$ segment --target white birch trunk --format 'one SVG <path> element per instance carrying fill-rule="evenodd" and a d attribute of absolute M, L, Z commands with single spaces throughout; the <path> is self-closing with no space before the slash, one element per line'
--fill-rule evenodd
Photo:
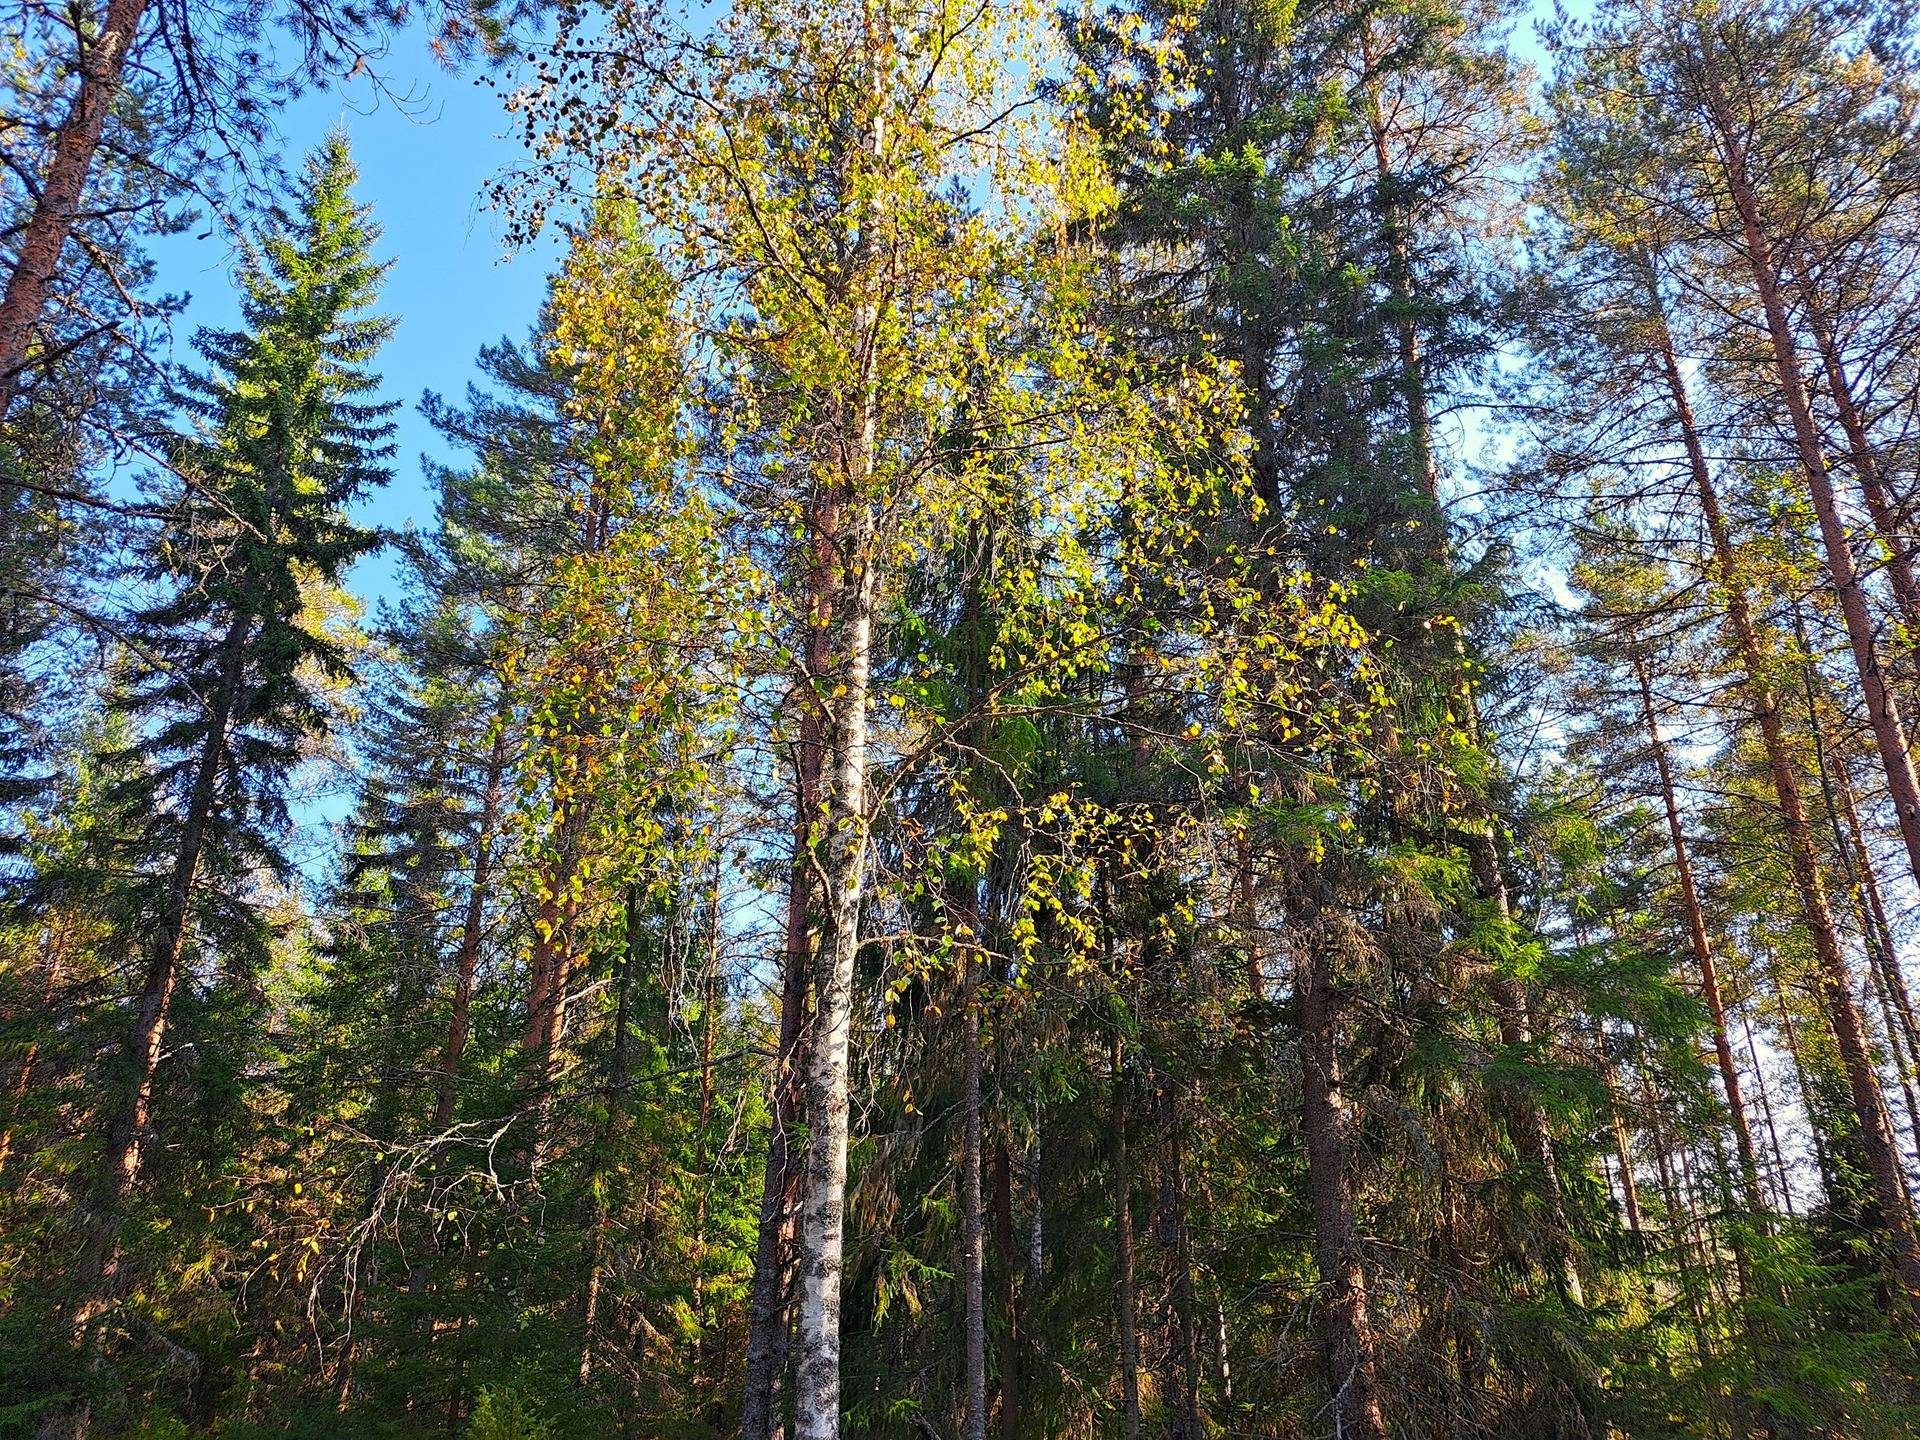
<path fill-rule="evenodd" d="M 807 1108 L 808 1135 L 801 1206 L 801 1252 L 795 1428 L 796 1440 L 839 1440 L 840 1313 L 849 1111 L 849 1051 L 854 963 L 859 946 L 860 909 L 866 848 L 867 706 L 875 584 L 872 569 L 872 510 L 864 499 L 859 502 L 851 548 L 861 572 L 853 578 L 843 660 L 844 691 L 838 719 L 838 752 L 830 799 L 827 875 L 832 935 L 816 967 L 814 1032 L 808 1053 Z"/>

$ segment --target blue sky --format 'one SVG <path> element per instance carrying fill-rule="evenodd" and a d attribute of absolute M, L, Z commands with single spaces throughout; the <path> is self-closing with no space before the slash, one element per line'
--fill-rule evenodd
<path fill-rule="evenodd" d="M 338 124 L 349 134 L 361 176 L 359 198 L 372 204 L 383 233 L 378 254 L 392 262 L 380 308 L 399 323 L 378 361 L 385 398 L 401 402 L 393 482 L 362 509 L 365 518 L 388 526 L 431 521 L 433 503 L 422 478 L 421 453 L 453 458 L 417 409 L 422 392 L 429 389 L 457 397 L 473 376 L 479 347 L 505 336 L 523 337 L 536 313 L 558 251 L 550 237 L 516 254 L 506 253 L 502 218 L 486 208 L 485 183 L 520 156 L 519 142 L 510 137 L 499 91 L 468 74 L 449 74 L 431 61 L 422 33 L 397 36 L 383 68 L 387 96 L 363 78 L 324 93 L 315 91 L 290 106 L 278 117 L 282 156 L 289 171 Z M 176 338 L 176 353 L 184 352 L 196 327 L 235 324 L 238 309 L 230 277 L 235 255 L 223 233 L 197 240 L 205 225 L 152 245 L 160 289 L 192 296 Z M 366 560 L 353 577 L 355 590 L 368 599 L 391 588 L 392 556 Z"/>

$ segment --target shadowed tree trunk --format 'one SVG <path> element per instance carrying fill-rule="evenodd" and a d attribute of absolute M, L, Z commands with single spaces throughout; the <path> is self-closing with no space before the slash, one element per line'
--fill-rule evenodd
<path fill-rule="evenodd" d="M 987 1440 L 987 1349 L 984 1268 L 984 1223 L 982 1185 L 982 1139 L 980 997 L 977 959 L 970 935 L 962 943 L 963 1071 L 961 1185 L 962 1216 L 961 1265 L 965 1333 L 964 1440 Z"/>
<path fill-rule="evenodd" d="M 1181 1134 L 1182 1118 L 1174 1083 L 1163 1076 L 1154 1086 L 1154 1110 L 1161 1138 L 1158 1160 L 1156 1239 L 1167 1256 L 1170 1276 L 1167 1310 L 1166 1376 L 1162 1386 L 1168 1415 L 1168 1440 L 1203 1440 L 1207 1429 L 1200 1413 L 1199 1392 L 1200 1357 L 1196 1325 L 1196 1299 L 1192 1263 L 1184 1147 Z"/>
<path fill-rule="evenodd" d="M 486 908 L 491 885 L 495 833 L 506 766 L 507 735 L 504 715 L 498 715 L 487 761 L 476 828 L 470 884 L 455 961 L 455 984 L 447 1035 L 440 1060 L 440 1077 L 432 1123 L 434 1131 L 443 1131 L 453 1122 L 457 1104 L 460 1067 L 469 1036 L 472 993 L 485 928 Z"/>
<path fill-rule="evenodd" d="M 1128 1109 L 1124 1076 L 1122 1042 L 1117 1033 L 1112 1042 L 1110 1065 L 1111 1150 L 1113 1171 L 1118 1352 L 1122 1398 L 1122 1440 L 1139 1440 L 1141 1429 L 1136 1279 L 1128 1139 Z"/>
<path fill-rule="evenodd" d="M 111 1305 L 121 1260 L 118 1214 L 137 1183 L 155 1083 L 188 932 L 200 862 L 217 807 L 219 790 L 228 762 L 229 731 L 238 698 L 252 617 L 240 613 L 231 620 L 220 651 L 219 683 L 212 696 L 205 741 L 198 759 L 180 839 L 165 892 L 126 1050 L 131 1073 L 121 1110 L 109 1123 L 94 1220 L 95 1233 L 80 1261 L 79 1299 L 71 1318 L 75 1334 L 84 1335 Z"/>
<path fill-rule="evenodd" d="M 612 1217 L 608 1195 L 600 1179 L 608 1160 L 607 1153 L 617 1136 L 628 1101 L 627 1095 L 632 991 L 635 970 L 640 960 L 642 936 L 640 895 L 637 890 L 629 890 L 626 907 L 626 932 L 617 970 L 613 1045 L 608 1068 L 609 1105 L 606 1120 L 595 1143 L 594 1172 L 590 1189 L 594 1196 L 594 1211 L 591 1224 L 589 1270 L 582 1302 L 583 1340 L 577 1378 L 585 1386 L 591 1377 Z"/>
<path fill-rule="evenodd" d="M 1622 1197 L 1630 1232 L 1636 1237 L 1641 1237 L 1643 1229 L 1638 1187 L 1632 1163 L 1632 1152 L 1619 1094 L 1616 1068 L 1608 1048 L 1608 1038 L 1603 1030 L 1596 1033 L 1599 1062 L 1608 1097 L 1608 1110 L 1616 1160 L 1621 1178 Z"/>
<path fill-rule="evenodd" d="M 1340 1434 L 1348 1440 L 1387 1440 L 1388 1432 L 1378 1396 L 1377 1347 L 1354 1216 L 1339 1059 L 1338 1013 L 1330 935 L 1326 934 L 1321 900 L 1295 898 L 1294 990 L 1302 1084 L 1302 1121 L 1308 1153 L 1308 1187 L 1314 1222 L 1314 1247 L 1323 1293 L 1320 1327 Z"/>

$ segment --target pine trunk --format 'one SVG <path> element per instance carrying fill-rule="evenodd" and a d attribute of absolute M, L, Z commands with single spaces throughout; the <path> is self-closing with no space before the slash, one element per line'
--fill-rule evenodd
<path fill-rule="evenodd" d="M 12 407 L 31 357 L 35 332 L 46 309 L 62 253 L 77 223 L 80 204 L 105 125 L 121 88 L 128 57 L 149 0 L 111 0 L 97 36 L 80 38 L 79 88 L 69 111 L 55 135 L 53 155 L 21 237 L 14 267 L 0 301 L 0 420 Z"/>
<path fill-rule="evenodd" d="M 1782 274 L 1764 225 L 1760 196 L 1748 168 L 1746 149 L 1735 132 L 1710 43 L 1703 47 L 1709 106 L 1725 149 L 1724 171 L 1730 200 L 1740 220 L 1744 258 L 1764 313 L 1780 395 L 1788 415 L 1797 454 L 1818 523 L 1833 589 L 1841 610 L 1890 795 L 1914 875 L 1920 880 L 1920 778 L 1916 778 L 1904 722 L 1878 656 L 1874 623 L 1817 431 L 1786 306 Z M 1916 1252 L 1911 1283 L 1920 1283 L 1920 1252 Z"/>
<path fill-rule="evenodd" d="M 1650 266 L 1647 276 L 1650 315 L 1655 316 L 1660 360 L 1691 475 L 1709 532 L 1735 650 L 1744 673 L 1744 689 L 1755 709 L 1781 817 L 1790 865 L 1805 924 L 1817 958 L 1825 1006 L 1846 1073 L 1876 1196 L 1881 1204 L 1901 1285 L 1909 1295 L 1920 1299 L 1920 1253 L 1893 1146 L 1890 1124 L 1852 989 L 1852 978 L 1829 903 L 1799 781 L 1785 739 L 1779 700 L 1768 680 L 1758 633 L 1670 334 L 1665 327 L 1657 284 Z"/>
<path fill-rule="evenodd" d="M 1731 1042 L 1716 961 L 1707 930 L 1681 816 L 1672 769 L 1655 711 L 1651 678 L 1644 658 L 1636 653 L 1632 662 L 1640 693 L 1643 719 L 1660 783 L 1687 931 L 1700 979 L 1702 1001 L 1707 1009 L 1719 1072 L 1736 1145 L 1743 1186 L 1750 1210 L 1758 1215 L 1765 1210 L 1749 1122 Z"/>
<path fill-rule="evenodd" d="M 1890 587 L 1907 630 L 1908 641 L 1920 656 L 1920 580 L 1915 574 L 1912 543 L 1902 532 L 1899 517 L 1882 474 L 1878 455 L 1869 433 L 1865 414 L 1853 395 L 1833 328 L 1803 265 L 1797 286 L 1813 335 L 1834 408 L 1847 441 L 1848 459 L 1884 554 L 1884 564 Z"/>

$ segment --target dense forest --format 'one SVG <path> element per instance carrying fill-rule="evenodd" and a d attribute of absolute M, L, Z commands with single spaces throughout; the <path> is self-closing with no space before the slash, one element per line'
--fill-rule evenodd
<path fill-rule="evenodd" d="M 0 39 L 0 1436 L 1054 1440 L 1892 1437 L 1920 1434 L 1920 766 L 1920 18 L 1892 0 L 1622 0 L 1582 15 L 1458 0 L 5 0 Z M 500 340 L 422 399 L 383 383 L 396 266 L 343 126 L 302 157 L 283 137 L 290 108 L 414 63 L 492 98 L 503 160 L 477 205 L 508 243 L 559 257 L 537 315 L 467 297 Z M 187 233 L 224 261 L 236 322 L 197 325 L 160 255 Z M 401 453 L 416 406 L 443 458 Z"/>

